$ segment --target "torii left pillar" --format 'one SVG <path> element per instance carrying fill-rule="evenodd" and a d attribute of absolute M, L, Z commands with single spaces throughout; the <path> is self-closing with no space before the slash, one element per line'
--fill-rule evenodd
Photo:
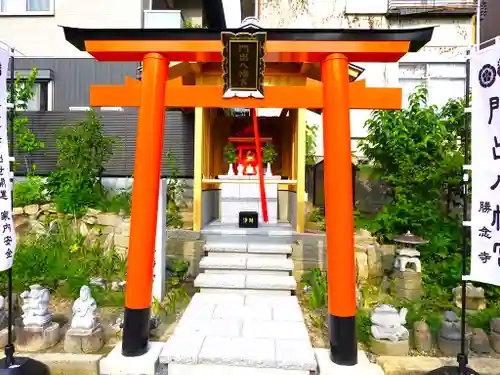
<path fill-rule="evenodd" d="M 131 357 L 143 355 L 148 351 L 149 325 L 152 291 L 156 227 L 163 143 L 165 111 L 165 93 L 169 64 L 167 57 L 157 53 L 149 53 L 143 57 L 142 89 L 137 129 L 131 216 L 130 237 L 128 254 L 122 351 L 122 356 Z"/>

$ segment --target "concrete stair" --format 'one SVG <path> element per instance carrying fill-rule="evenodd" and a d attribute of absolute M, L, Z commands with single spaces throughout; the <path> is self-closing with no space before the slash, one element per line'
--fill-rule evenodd
<path fill-rule="evenodd" d="M 293 261 L 287 257 L 293 252 L 291 244 L 242 242 L 208 242 L 204 247 L 206 255 L 200 262 L 200 267 L 204 272 L 198 275 L 194 283 L 195 287 L 200 288 L 200 292 L 240 292 L 245 294 L 268 293 L 275 295 L 291 295 L 296 289 L 296 281 L 291 275 L 293 268 Z"/>
<path fill-rule="evenodd" d="M 200 289 L 200 293 L 209 292 L 239 292 L 245 294 L 256 294 L 261 293 L 277 295 L 291 295 L 296 289 L 296 279 L 292 276 L 285 276 L 258 274 L 251 274 L 247 275 L 243 274 L 225 273 L 203 273 L 198 275 L 194 282 L 194 286 Z"/>
<path fill-rule="evenodd" d="M 294 295 L 298 284 L 292 275 L 293 267 L 292 254 L 295 235 L 290 225 L 261 226 L 255 229 L 241 229 L 234 226 L 215 223 L 203 231 L 205 256 L 200 261 L 201 272 L 194 281 L 194 286 L 200 289 L 191 301 L 171 337 L 165 345 L 160 356 L 160 363 L 168 368 L 168 375 L 311 375 L 317 371 L 317 363 L 298 300 Z"/>
<path fill-rule="evenodd" d="M 293 269 L 293 262 L 292 260 L 282 256 L 272 257 L 274 256 L 253 256 L 247 257 L 246 254 L 239 254 L 239 256 L 207 256 L 201 259 L 200 265 L 200 269 L 203 269 L 205 274 L 214 273 L 256 275 L 290 276 Z"/>

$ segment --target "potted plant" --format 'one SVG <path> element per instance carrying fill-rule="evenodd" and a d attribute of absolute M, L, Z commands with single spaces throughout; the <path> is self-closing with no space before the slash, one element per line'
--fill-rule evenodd
<path fill-rule="evenodd" d="M 228 143 L 224 148 L 224 157 L 228 163 L 229 164 L 228 175 L 233 176 L 234 174 L 233 165 L 237 160 L 237 152 L 235 147 L 232 143 Z"/>
<path fill-rule="evenodd" d="M 272 176 L 271 164 L 275 162 L 277 157 L 277 153 L 272 143 L 266 143 L 262 149 L 263 153 L 263 162 L 266 163 L 267 167 L 265 175 L 268 176 Z"/>

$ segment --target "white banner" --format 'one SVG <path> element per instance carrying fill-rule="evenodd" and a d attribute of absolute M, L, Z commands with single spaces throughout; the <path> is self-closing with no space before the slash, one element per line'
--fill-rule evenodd
<path fill-rule="evenodd" d="M 10 176 L 10 163 L 8 131 L 7 106 L 7 79 L 10 55 L 8 51 L 0 50 L 0 271 L 6 270 L 12 267 L 16 242 L 16 236 L 12 216 L 11 185 Z"/>
<path fill-rule="evenodd" d="M 500 107 L 499 103 L 500 91 L 500 43 L 493 46 L 472 53 L 470 75 L 472 94 L 472 161 L 472 194 L 471 217 L 471 266 L 470 275 L 466 279 L 500 286 Z"/>

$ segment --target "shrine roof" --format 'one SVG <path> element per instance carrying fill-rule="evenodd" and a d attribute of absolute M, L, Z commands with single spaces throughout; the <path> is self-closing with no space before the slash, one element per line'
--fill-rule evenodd
<path fill-rule="evenodd" d="M 434 27 L 408 29 L 288 29 L 284 28 L 274 29 L 244 30 L 240 29 L 226 29 L 222 30 L 197 28 L 173 29 L 87 29 L 62 26 L 67 40 L 81 51 L 85 51 L 85 41 L 92 40 L 154 40 L 199 41 L 220 40 L 222 32 L 232 32 L 236 33 L 244 31 L 256 31 L 267 32 L 267 41 L 306 41 L 310 42 L 319 41 L 410 41 L 410 47 L 409 52 L 416 52 L 431 40 Z"/>
<path fill-rule="evenodd" d="M 376 61 L 375 49 L 381 49 L 378 55 L 388 55 L 381 62 L 397 61 L 401 57 L 401 53 L 416 52 L 429 42 L 432 36 L 434 27 L 430 27 L 410 29 L 284 29 L 208 29 L 196 28 L 176 29 L 86 29 L 63 26 L 66 40 L 82 51 L 87 51 L 100 60 L 110 61 L 120 58 L 130 61 L 147 52 L 165 52 L 172 56 L 172 61 L 181 61 L 176 58 L 181 56 L 184 61 L 191 58 L 195 61 L 218 61 L 221 47 L 221 32 L 267 32 L 266 44 L 271 53 L 266 56 L 266 61 L 296 61 L 305 62 L 304 58 L 311 57 L 310 62 L 320 61 L 321 56 L 312 57 L 311 53 L 321 54 L 337 52 L 342 53 L 351 53 L 354 61 Z M 329 42 L 358 42 L 359 46 L 355 52 L 352 46 L 339 51 L 329 50 L 339 45 L 330 44 L 324 45 Z M 399 43 L 398 52 L 391 50 L 387 42 Z M 363 54 L 374 54 L 373 59 L 357 59 Z M 377 47 L 372 42 L 386 42 Z M 162 50 L 158 50 L 159 42 L 168 42 L 161 45 Z M 372 47 L 367 47 L 366 42 L 371 42 Z M 404 41 L 407 45 L 402 52 Z M 199 42 L 196 46 L 191 43 Z M 296 54 L 289 55 L 296 50 Z M 127 53 L 123 52 L 126 46 Z M 100 46 L 95 44 L 100 41 Z"/>

